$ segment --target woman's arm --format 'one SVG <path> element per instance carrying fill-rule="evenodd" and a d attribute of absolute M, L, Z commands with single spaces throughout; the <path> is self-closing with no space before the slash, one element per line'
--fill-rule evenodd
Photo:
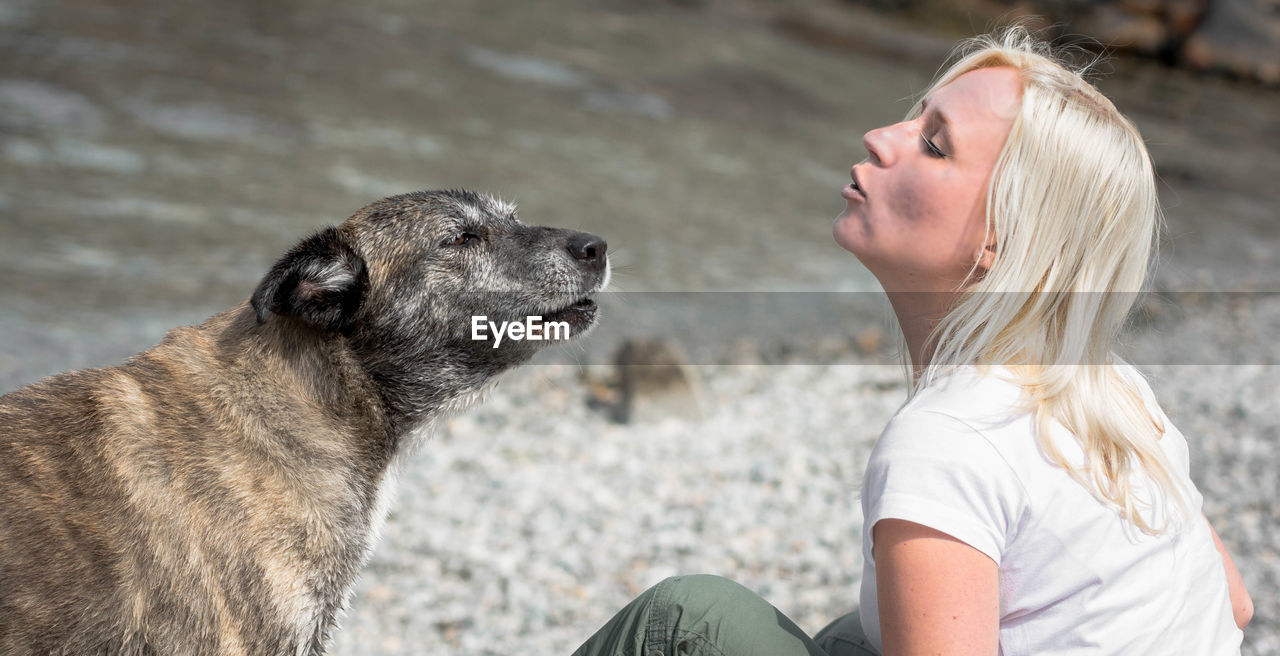
<path fill-rule="evenodd" d="M 945 533 L 906 520 L 886 519 L 876 523 L 872 529 L 878 603 L 884 656 L 948 654 L 958 656 L 992 656 L 998 652 L 999 606 L 998 566 L 989 556 Z"/>
<path fill-rule="evenodd" d="M 1235 622 L 1240 629 L 1244 629 L 1251 619 L 1253 614 L 1253 603 L 1232 558 L 1206 515 L 1204 520 L 1208 522 L 1215 546 L 1221 555 L 1229 588 L 1229 594 Z"/>

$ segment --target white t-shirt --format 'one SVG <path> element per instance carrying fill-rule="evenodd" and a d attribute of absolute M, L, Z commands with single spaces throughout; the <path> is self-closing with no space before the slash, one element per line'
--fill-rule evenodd
<path fill-rule="evenodd" d="M 975 367 L 963 367 L 918 393 L 889 422 L 871 454 L 862 487 L 864 565 L 860 612 L 864 630 L 875 647 L 882 648 L 871 529 L 878 520 L 889 518 L 908 520 L 948 534 L 990 556 L 999 566 L 999 642 L 1001 655 L 1239 655 L 1242 633 L 1234 623 L 1223 563 L 1200 511 L 1202 498 L 1190 480 L 1187 441 L 1160 409 L 1146 381 L 1126 363 L 1115 365 L 1138 386 L 1149 408 L 1167 430 L 1160 444 L 1189 493 L 1193 515 L 1158 537 L 1140 533 L 1061 468 L 1051 463 L 1038 449 L 1032 413 L 1014 411 L 1021 391 L 1004 368 L 993 368 L 983 377 Z M 1084 459 L 1078 444 L 1056 421 L 1051 432 L 1059 449 L 1073 463 Z"/>

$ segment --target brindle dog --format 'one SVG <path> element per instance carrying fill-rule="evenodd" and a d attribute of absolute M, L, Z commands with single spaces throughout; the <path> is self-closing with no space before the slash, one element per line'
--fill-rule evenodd
<path fill-rule="evenodd" d="M 520 224 L 513 207 L 478 193 L 444 191 L 407 194 L 372 203 L 346 221 L 303 240 L 275 264 L 248 301 L 195 327 L 175 328 L 160 344 L 115 367 L 60 374 L 0 398 L 0 654 L 320 654 L 384 517 L 397 454 L 434 418 L 466 406 L 502 372 L 524 362 L 548 341 L 475 341 L 471 317 L 485 314 L 489 321 L 524 321 L 529 315 L 567 324 L 576 337 L 595 323 L 596 307 L 589 296 L 608 283 L 606 242 L 592 234 Z"/>

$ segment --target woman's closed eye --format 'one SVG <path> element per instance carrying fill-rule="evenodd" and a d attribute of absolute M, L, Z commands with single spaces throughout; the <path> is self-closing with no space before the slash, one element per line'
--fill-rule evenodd
<path fill-rule="evenodd" d="M 920 138 L 925 145 L 929 155 L 936 158 L 944 158 L 948 155 L 942 151 L 938 146 L 927 137 L 926 137 L 922 131 Z"/>

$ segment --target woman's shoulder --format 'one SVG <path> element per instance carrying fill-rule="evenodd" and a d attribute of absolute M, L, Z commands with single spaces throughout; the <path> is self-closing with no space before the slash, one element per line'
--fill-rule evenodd
<path fill-rule="evenodd" d="M 961 460 L 982 462 L 985 466 L 1004 458 L 1003 453 L 1011 439 L 1008 434 L 1014 426 L 1027 421 L 1027 411 L 1021 408 L 1021 388 L 995 370 L 980 371 L 975 367 L 962 367 L 949 372 L 918 392 L 893 415 L 880 436 L 873 456 L 898 457 L 905 453 L 924 454 L 953 462 Z"/>
<path fill-rule="evenodd" d="M 919 391 L 900 409 L 895 417 L 911 417 L 921 415 L 938 414 L 952 417 L 962 422 L 989 422 L 993 420 L 1003 421 L 1025 413 L 1023 389 L 1009 369 L 999 366 L 960 365 L 940 375 Z"/>
<path fill-rule="evenodd" d="M 917 392 L 892 418 L 881 437 L 887 448 L 896 444 L 905 449 L 934 449 L 962 455 L 967 448 L 978 454 L 990 448 L 1022 476 L 1038 476 L 1045 461 L 1037 435 L 1042 428 L 1036 422 L 1035 408 L 1012 369 L 999 366 L 980 367 L 969 365 L 954 368 Z M 1185 474 L 1189 468 L 1187 441 L 1165 414 L 1145 376 L 1133 365 L 1116 358 L 1111 365 L 1117 373 L 1138 395 L 1153 421 L 1165 431 L 1160 443 L 1177 472 Z M 1079 441 L 1056 420 L 1051 419 L 1046 426 L 1049 431 L 1047 438 L 1069 463 L 1078 464 L 1086 458 Z"/>
<path fill-rule="evenodd" d="M 1030 411 L 1024 387 L 1012 368 L 999 365 L 959 365 L 949 368 L 920 390 L 900 408 L 899 414 L 925 411 L 942 413 L 963 419 L 995 415 L 1016 416 Z M 1158 409 L 1155 395 L 1145 376 L 1131 364 L 1117 357 L 1109 364 L 1121 378 L 1133 386 L 1148 406 Z"/>

